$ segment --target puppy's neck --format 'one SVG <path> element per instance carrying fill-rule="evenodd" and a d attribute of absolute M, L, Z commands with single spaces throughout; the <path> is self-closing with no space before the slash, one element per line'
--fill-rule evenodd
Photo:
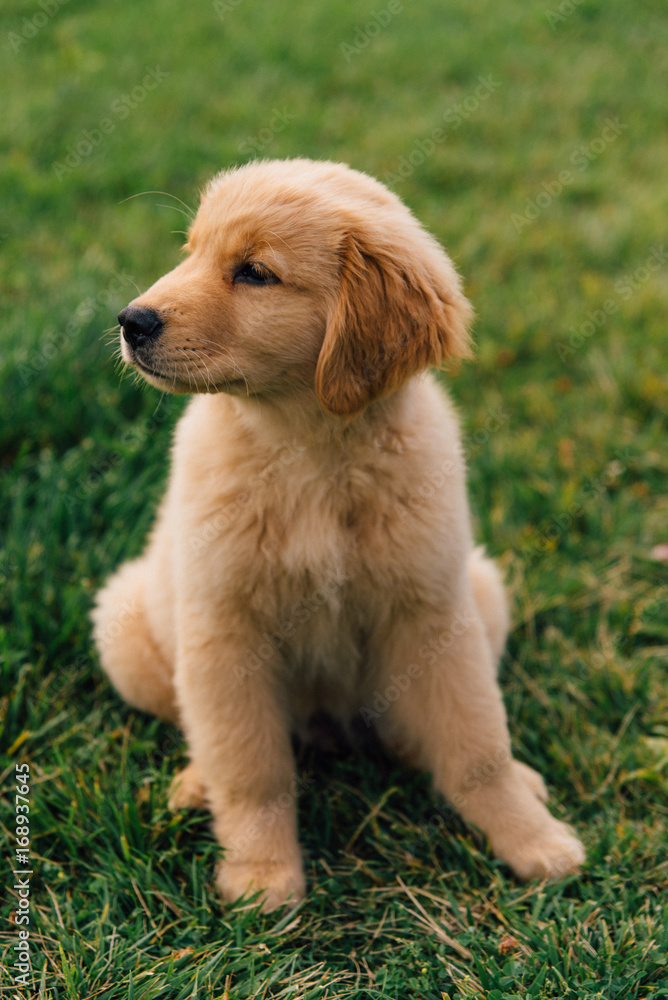
<path fill-rule="evenodd" d="M 313 393 L 305 393 L 301 396 L 241 397 L 227 397 L 241 426 L 266 444 L 282 445 L 289 441 L 306 448 L 333 450 L 361 446 L 393 434 L 404 422 L 403 418 L 419 388 L 419 378 L 412 378 L 389 397 L 373 401 L 360 414 L 350 417 L 335 416 L 324 411 Z"/>

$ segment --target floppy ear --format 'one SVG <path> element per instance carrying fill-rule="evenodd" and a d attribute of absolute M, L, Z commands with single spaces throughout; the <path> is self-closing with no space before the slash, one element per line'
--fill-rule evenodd
<path fill-rule="evenodd" d="M 371 245 L 365 246 L 363 237 L 346 235 L 340 248 L 341 264 L 339 293 L 329 320 L 318 361 L 315 378 L 316 391 L 322 408 L 335 415 L 355 415 L 373 399 L 391 393 L 412 375 L 431 366 L 439 366 L 448 358 L 469 356 L 470 352 L 466 325 L 473 311 L 461 290 L 459 279 L 450 260 L 432 238 L 421 232 L 420 246 L 409 255 L 405 248 L 379 249 Z"/>

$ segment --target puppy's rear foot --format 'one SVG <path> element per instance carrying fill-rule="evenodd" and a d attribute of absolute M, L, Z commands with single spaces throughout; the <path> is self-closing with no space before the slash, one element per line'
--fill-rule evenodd
<path fill-rule="evenodd" d="M 197 769 L 191 762 L 187 767 L 175 775 L 170 786 L 168 802 L 168 808 L 173 811 L 185 808 L 197 809 L 206 808 L 206 791 Z"/>
<path fill-rule="evenodd" d="M 539 773 L 529 766 L 517 760 L 513 760 L 513 767 L 520 778 L 534 793 L 539 800 L 544 803 L 548 801 L 548 792 L 543 778 Z"/>
<path fill-rule="evenodd" d="M 507 863 L 522 880 L 541 879 L 558 879 L 570 874 L 577 874 L 585 860 L 584 848 L 570 827 L 548 815 L 543 829 L 525 838 L 513 838 L 511 842 L 492 843 L 495 853 Z"/>

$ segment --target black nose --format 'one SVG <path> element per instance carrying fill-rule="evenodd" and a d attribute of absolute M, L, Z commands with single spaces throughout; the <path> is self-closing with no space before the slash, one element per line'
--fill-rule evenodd
<path fill-rule="evenodd" d="M 134 350 L 159 337 L 162 332 L 163 325 L 159 316 L 154 310 L 132 306 L 128 306 L 119 313 L 118 320 L 122 327 L 123 337 Z"/>

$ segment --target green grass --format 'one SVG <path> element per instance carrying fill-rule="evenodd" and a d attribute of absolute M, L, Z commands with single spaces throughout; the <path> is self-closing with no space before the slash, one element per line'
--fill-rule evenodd
<path fill-rule="evenodd" d="M 639 271 L 664 238 L 667 209 L 665 108 L 668 22 L 660 1 L 583 0 L 561 21 L 556 0 L 429 0 L 408 4 L 358 53 L 344 57 L 371 9 L 348 2 L 243 0 L 218 14 L 212 5 L 171 1 L 109 4 L 69 0 L 24 44 L 11 41 L 42 8 L 22 0 L 5 0 L 1 41 L 12 94 L 0 115 L 2 302 L 0 366 L 2 698 L 2 856 L 8 862 L 13 841 L 13 767 L 27 761 L 31 770 L 31 940 L 35 984 L 22 995 L 55 998 L 322 997 L 655 998 L 668 996 L 667 846 L 668 734 L 666 567 L 650 558 L 653 545 L 667 541 L 666 472 L 668 261 Z M 513 590 L 516 619 L 501 674 L 517 756 L 549 775 L 555 812 L 576 825 L 589 851 L 585 874 L 559 884 L 520 886 L 430 791 L 428 781 L 389 761 L 304 755 L 299 811 L 310 893 L 296 914 L 268 916 L 218 902 L 211 880 L 217 849 L 204 814 L 169 814 L 165 804 L 169 778 L 185 757 L 179 733 L 127 709 L 100 674 L 86 617 L 96 587 L 121 560 L 139 552 L 161 493 L 170 432 L 184 404 L 120 380 L 103 334 L 127 300 L 177 262 L 184 221 L 173 198 L 140 192 L 164 191 L 195 206 L 198 190 L 215 170 L 245 160 L 253 138 L 264 156 L 338 158 L 383 178 L 396 173 L 395 188 L 451 251 L 477 310 L 477 359 L 448 382 L 461 413 L 470 457 L 470 490 L 479 536 L 502 562 Z M 113 127 L 89 155 L 59 179 L 53 166 L 107 117 Z M 169 74 L 122 118 L 122 96 L 140 85 L 149 67 Z M 16 928 L 3 924 L 1 984 L 11 993 Z M 446 121 L 444 137 L 413 171 L 399 168 Z M 608 119 L 627 125 L 597 153 Z M 6 873 L 5 916 L 17 909 L 11 876 Z M 545 203 L 534 222 L 516 223 L 529 203 Z M 484 99 L 475 97 L 480 77 L 493 82 Z M 455 129 L 457 103 L 471 110 Z M 573 175 L 553 197 L 560 173 Z M 607 299 L 616 307 L 596 322 Z"/>

